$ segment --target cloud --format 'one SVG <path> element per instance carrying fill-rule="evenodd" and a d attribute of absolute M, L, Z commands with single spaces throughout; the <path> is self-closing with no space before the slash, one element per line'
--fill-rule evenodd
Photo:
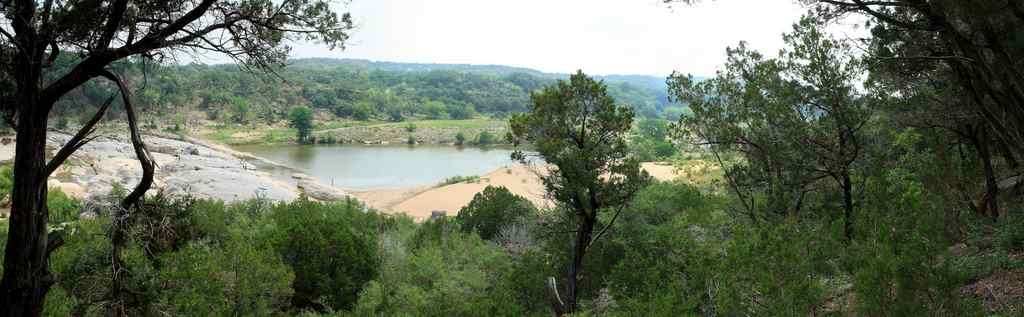
<path fill-rule="evenodd" d="M 356 20 L 358 27 L 346 51 L 331 51 L 321 46 L 308 43 L 294 43 L 293 57 L 359 58 L 403 62 L 493 64 L 528 67 L 550 72 L 570 72 L 580 69 L 593 74 L 640 74 L 665 75 L 675 70 L 703 75 L 712 74 L 725 60 L 725 47 L 735 45 L 741 40 L 749 42 L 751 47 L 772 54 L 782 47 L 781 33 L 788 31 L 805 9 L 789 0 L 728 0 L 710 1 L 694 6 L 677 5 L 671 8 L 657 0 L 407 0 L 354 0 L 348 8 Z"/>

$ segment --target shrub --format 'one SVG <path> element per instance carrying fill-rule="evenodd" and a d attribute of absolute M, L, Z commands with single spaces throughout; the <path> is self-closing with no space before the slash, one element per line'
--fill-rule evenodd
<path fill-rule="evenodd" d="M 328 308 L 349 309 L 356 301 L 358 294 L 365 284 L 376 275 L 379 264 L 375 227 L 371 223 L 370 215 L 349 204 L 322 204 L 300 199 L 291 203 L 276 205 L 273 209 L 274 226 L 265 238 L 295 273 L 293 304 L 296 308 L 322 311 Z"/>
<path fill-rule="evenodd" d="M 13 189 L 14 183 L 13 164 L 5 164 L 0 167 L 0 201 L 7 200 L 10 196 Z"/>
<path fill-rule="evenodd" d="M 406 143 L 410 145 L 414 145 L 417 144 L 417 140 L 415 136 L 413 135 L 409 135 Z"/>
<path fill-rule="evenodd" d="M 470 119 L 475 115 L 475 111 L 472 106 L 467 105 L 451 104 L 446 104 L 446 111 L 449 115 L 451 119 L 459 119 L 457 120 L 466 119 Z"/>
<path fill-rule="evenodd" d="M 48 193 L 47 200 L 47 207 L 49 211 L 49 217 L 48 222 L 53 225 L 69 222 L 76 220 L 78 215 L 82 208 L 82 204 L 77 200 L 68 196 L 59 189 L 55 188 L 51 188 Z"/>
<path fill-rule="evenodd" d="M 487 186 L 483 191 L 476 194 L 471 202 L 459 211 L 457 218 L 463 232 L 477 232 L 484 240 L 490 240 L 494 238 L 502 227 L 519 222 L 524 218 L 533 217 L 537 211 L 530 201 L 525 198 L 512 194 L 506 187 L 499 187 Z"/>
<path fill-rule="evenodd" d="M 1008 216 L 999 225 L 997 229 L 997 236 L 1000 246 L 1008 251 L 1017 251 L 1024 250 L 1024 217 L 1018 216 Z"/>
<path fill-rule="evenodd" d="M 461 183 L 478 182 L 481 177 L 474 175 L 471 176 L 455 176 L 447 178 L 441 182 L 438 186 L 443 186 Z"/>
<path fill-rule="evenodd" d="M 410 133 L 414 133 L 416 131 L 417 127 L 415 124 L 410 122 L 405 127 L 406 131 Z"/>
<path fill-rule="evenodd" d="M 517 304 L 511 289 L 500 284 L 512 265 L 510 257 L 495 246 L 482 240 L 474 235 L 467 235 L 454 231 L 437 240 L 429 240 L 413 252 L 404 252 L 400 248 L 386 254 L 387 270 L 383 271 L 380 278 L 373 281 L 364 289 L 352 313 L 358 316 L 521 316 L 527 313 Z"/>
<path fill-rule="evenodd" d="M 446 216 L 428 219 L 421 224 L 414 232 L 409 242 L 412 250 L 417 250 L 426 245 L 434 244 L 438 244 L 454 232 L 459 230 L 459 223 L 452 217 Z"/>
<path fill-rule="evenodd" d="M 459 131 L 455 136 L 455 145 L 459 145 L 460 146 L 464 144 L 466 140 L 466 138 L 463 132 Z"/>
<path fill-rule="evenodd" d="M 160 272 L 158 277 L 160 289 L 167 290 L 162 293 L 158 301 L 161 307 L 167 307 L 169 315 L 186 316 L 269 316 L 288 307 L 293 293 L 291 287 L 294 275 L 274 251 L 261 250 L 243 240 L 220 247 L 216 247 L 203 243 L 194 243 L 178 252 L 167 255 L 163 260 L 166 264 Z"/>
<path fill-rule="evenodd" d="M 495 136 L 487 131 L 482 131 L 478 136 L 477 140 L 477 144 L 483 146 L 489 145 L 494 143 L 496 139 Z"/>

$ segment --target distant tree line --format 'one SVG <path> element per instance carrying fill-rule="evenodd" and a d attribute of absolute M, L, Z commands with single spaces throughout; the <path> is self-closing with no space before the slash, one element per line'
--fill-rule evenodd
<path fill-rule="evenodd" d="M 530 93 L 555 82 L 556 78 L 539 72 L 519 72 L 503 73 L 475 71 L 472 67 L 432 70 L 401 71 L 390 68 L 374 68 L 327 59 L 296 60 L 272 74 L 254 74 L 234 65 L 156 65 L 139 60 L 120 63 L 116 67 L 141 91 L 136 98 L 137 106 L 177 125 L 186 125 L 186 114 L 191 111 L 205 112 L 205 119 L 235 123 L 267 122 L 272 123 L 285 119 L 293 107 L 306 106 L 318 112 L 355 120 L 375 120 L 402 121 L 408 118 L 429 119 L 467 119 L 482 116 L 499 118 L 526 111 Z M 618 102 L 630 106 L 642 117 L 676 119 L 687 111 L 682 105 L 669 103 L 664 85 L 655 85 L 639 80 L 627 81 L 630 77 L 615 77 L 608 82 L 608 91 Z M 72 113 L 83 104 L 99 104 L 113 88 L 101 83 L 88 83 L 56 106 L 57 114 Z M 74 58 L 63 58 L 57 61 L 57 71 L 75 63 Z"/>

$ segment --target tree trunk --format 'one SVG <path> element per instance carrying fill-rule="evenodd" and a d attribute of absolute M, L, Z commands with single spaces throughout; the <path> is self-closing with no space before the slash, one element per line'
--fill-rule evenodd
<path fill-rule="evenodd" d="M 844 234 L 848 241 L 853 238 L 853 222 L 854 208 L 853 203 L 852 182 L 849 170 L 847 169 L 842 172 L 842 178 L 841 185 L 843 193 L 844 223 Z"/>
<path fill-rule="evenodd" d="M 983 127 L 979 131 L 979 136 L 977 142 L 978 151 L 982 162 L 986 181 L 986 189 L 985 202 L 993 221 L 998 221 L 999 215 L 998 194 L 999 190 L 994 171 L 991 152 L 989 148 L 989 139 L 987 135 L 987 128 Z"/>
<path fill-rule="evenodd" d="M 566 306 L 563 313 L 570 314 L 577 312 L 578 288 L 578 277 L 583 261 L 584 256 L 591 241 L 591 236 L 596 220 L 596 214 L 595 217 L 585 216 L 580 218 L 582 222 L 578 228 L 572 255 L 573 259 L 570 265 L 568 273 Z"/>
<path fill-rule="evenodd" d="M 46 162 L 45 155 L 47 113 L 50 107 L 39 103 L 38 89 L 33 85 L 29 87 L 19 87 L 18 98 L 19 106 L 16 148 L 14 163 L 14 185 L 11 197 L 12 204 L 7 246 L 6 246 L 3 277 L 0 283 L 0 316 L 41 316 L 45 296 L 55 281 L 48 268 L 49 238 L 47 228 L 48 212 L 46 204 L 47 196 L 46 180 L 43 173 Z M 36 82 L 31 79 L 23 81 L 19 77 L 19 83 Z"/>

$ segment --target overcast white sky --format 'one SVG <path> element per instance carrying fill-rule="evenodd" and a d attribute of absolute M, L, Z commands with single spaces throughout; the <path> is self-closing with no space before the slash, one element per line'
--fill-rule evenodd
<path fill-rule="evenodd" d="M 353 0 L 346 8 L 353 16 L 358 26 L 347 49 L 331 51 L 312 44 L 295 44 L 292 57 L 360 58 L 381 61 L 436 63 L 495 64 L 534 68 L 542 71 L 567 73 L 580 69 L 592 74 L 633 74 L 666 75 L 675 70 L 701 75 L 711 75 L 724 62 L 725 48 L 745 39 L 754 48 L 773 55 L 782 45 L 781 34 L 788 31 L 805 9 L 789 0 L 715 0 L 692 6 L 677 5 L 671 8 L 657 0 Z"/>

